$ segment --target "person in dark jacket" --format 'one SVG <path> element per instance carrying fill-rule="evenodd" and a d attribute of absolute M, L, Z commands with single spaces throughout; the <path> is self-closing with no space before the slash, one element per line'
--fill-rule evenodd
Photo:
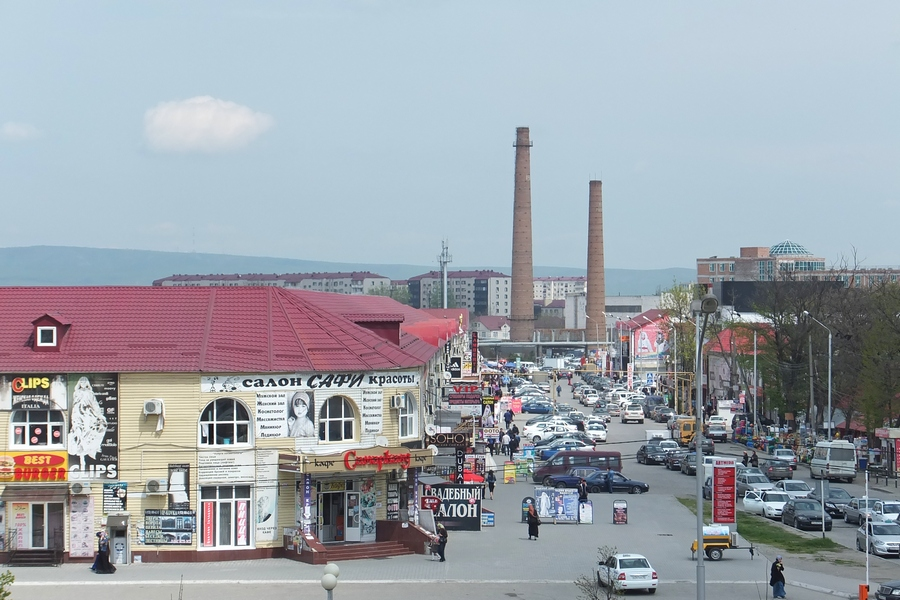
<path fill-rule="evenodd" d="M 770 575 L 770 584 L 773 588 L 773 598 L 786 598 L 785 593 L 785 580 L 783 572 L 784 568 L 782 561 L 782 556 L 778 555 L 772 565 Z"/>
<path fill-rule="evenodd" d="M 489 470 L 485 479 L 488 487 L 490 498 L 492 501 L 494 498 L 494 492 L 496 484 L 496 478 L 495 473 L 493 469 Z"/>
<path fill-rule="evenodd" d="M 99 538 L 99 548 L 98 555 L 95 561 L 96 568 L 94 569 L 97 574 L 112 574 L 116 572 L 116 567 L 110 563 L 109 556 L 109 541 L 108 534 L 104 531 L 96 533 Z"/>
<path fill-rule="evenodd" d="M 530 504 L 528 510 L 526 521 L 527 519 L 529 540 L 537 540 L 539 535 L 539 527 L 541 522 L 536 510 L 534 504 Z"/>
<path fill-rule="evenodd" d="M 755 450 L 754 450 L 752 454 L 750 460 L 752 468 L 753 467 L 758 467 L 759 465 L 759 459 L 757 454 Z"/>
<path fill-rule="evenodd" d="M 744 451 L 743 454 L 742 459 L 741 461 L 744 467 L 747 467 L 749 462 L 749 457 L 746 451 Z"/>
<path fill-rule="evenodd" d="M 435 550 L 436 554 L 440 557 L 440 562 L 445 562 L 445 550 L 448 539 L 448 535 L 445 527 L 441 522 L 436 527 L 437 535 Z"/>
<path fill-rule="evenodd" d="M 577 487 L 579 498 L 579 502 L 588 502 L 588 487 L 584 478 L 581 478 Z"/>

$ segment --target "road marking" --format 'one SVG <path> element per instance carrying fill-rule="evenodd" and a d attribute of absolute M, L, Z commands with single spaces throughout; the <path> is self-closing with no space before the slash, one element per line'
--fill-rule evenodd
<path fill-rule="evenodd" d="M 168 581 L 150 580 L 126 581 L 106 579 L 95 581 L 64 581 L 14 582 L 13 587 L 84 586 L 145 586 L 182 585 L 295 585 L 299 584 L 320 585 L 321 579 L 304 580 L 300 579 L 272 580 L 172 580 Z M 536 579 L 532 580 L 516 579 L 511 580 L 453 579 L 430 578 L 429 579 L 391 580 L 341 580 L 340 585 L 370 585 L 379 584 L 394 585 L 411 584 L 416 585 L 438 583 L 469 584 L 543 584 L 556 585 L 574 583 L 569 580 Z M 743 581 L 721 580 L 712 580 L 705 583 L 717 585 L 722 584 L 759 585 L 761 581 L 749 580 Z M 684 579 L 670 580 L 659 579 L 660 584 L 696 584 L 695 580 Z"/>

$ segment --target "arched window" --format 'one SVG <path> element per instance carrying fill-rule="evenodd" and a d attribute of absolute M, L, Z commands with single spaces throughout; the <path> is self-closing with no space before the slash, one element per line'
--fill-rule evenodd
<path fill-rule="evenodd" d="M 10 423 L 11 429 L 10 441 L 13 447 L 65 448 L 66 443 L 65 438 L 66 426 L 63 412 L 58 410 L 17 410 L 13 412 Z"/>
<path fill-rule="evenodd" d="M 405 438 L 417 436 L 418 432 L 417 424 L 418 424 L 416 405 L 416 398 L 412 392 L 407 392 L 404 396 L 404 400 L 399 413 L 399 438 Z"/>
<path fill-rule="evenodd" d="M 355 424 L 356 418 L 353 406 L 347 398 L 340 396 L 332 396 L 326 400 L 320 411 L 319 428 L 319 439 L 328 442 L 351 440 L 355 439 Z"/>
<path fill-rule="evenodd" d="M 213 446 L 251 443 L 251 421 L 249 411 L 243 403 L 233 398 L 218 398 L 207 405 L 201 414 L 199 425 L 199 445 Z"/>

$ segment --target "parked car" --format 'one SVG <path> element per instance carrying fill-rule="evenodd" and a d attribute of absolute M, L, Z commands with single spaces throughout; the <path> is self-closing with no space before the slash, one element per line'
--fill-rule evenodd
<path fill-rule="evenodd" d="M 842 488 L 834 487 L 829 487 L 828 497 L 825 502 L 825 510 L 833 517 L 843 517 L 847 506 L 851 502 L 852 497 L 847 491 Z M 814 489 L 807 497 L 822 502 L 818 489 Z"/>
<path fill-rule="evenodd" d="M 608 558 L 605 562 L 601 562 L 598 568 L 598 587 L 610 586 L 614 589 L 622 591 L 629 590 L 648 590 L 652 595 L 658 588 L 658 575 L 644 556 L 637 554 L 617 554 Z"/>
<path fill-rule="evenodd" d="M 664 464 L 666 460 L 668 453 L 680 448 L 678 444 L 672 440 L 663 440 L 653 444 L 647 443 L 643 460 L 637 459 L 645 464 Z"/>
<path fill-rule="evenodd" d="M 688 454 L 688 450 L 684 448 L 679 448 L 668 453 L 666 459 L 665 465 L 668 470 L 680 471 L 683 458 Z"/>
<path fill-rule="evenodd" d="M 696 475 L 697 469 L 697 456 L 696 452 L 689 452 L 683 456 L 680 465 L 681 473 L 687 475 Z"/>
<path fill-rule="evenodd" d="M 636 494 L 641 494 L 649 491 L 649 485 L 643 482 L 632 480 L 615 471 L 611 471 L 613 492 Z M 607 482 L 609 471 L 601 469 L 586 476 L 585 479 L 590 493 L 601 493 L 607 491 Z M 553 476 L 550 483 L 555 487 L 577 487 L 578 483 L 578 479 L 568 478 L 562 478 L 559 476 Z"/>
<path fill-rule="evenodd" d="M 708 426 L 704 437 L 714 441 L 716 441 L 724 443 L 728 441 L 728 433 L 726 429 L 723 425 L 716 424 L 712 424 Z"/>
<path fill-rule="evenodd" d="M 768 490 L 761 491 L 755 490 L 748 490 L 744 495 L 742 501 L 743 509 L 748 512 L 761 515 L 767 518 L 775 519 L 779 519 L 782 514 L 784 505 L 791 499 L 785 493 Z"/>
<path fill-rule="evenodd" d="M 877 498 L 864 497 L 860 498 L 853 498 L 846 506 L 844 512 L 844 521 L 847 523 L 854 523 L 860 526 L 867 520 L 871 519 L 871 511 L 875 503 L 881 500 Z"/>
<path fill-rule="evenodd" d="M 705 455 L 715 455 L 715 446 L 713 440 L 712 440 L 703 436 L 702 441 L 702 453 Z M 688 445 L 688 451 L 696 451 L 696 438 L 692 438 Z"/>
<path fill-rule="evenodd" d="M 763 471 L 757 467 L 745 466 L 741 463 L 737 461 L 736 466 L 736 475 L 743 473 L 749 474 L 764 475 Z"/>
<path fill-rule="evenodd" d="M 707 420 L 707 425 L 709 426 L 716 425 L 720 425 L 725 428 L 727 428 L 728 422 L 727 418 L 719 415 L 711 415 Z"/>
<path fill-rule="evenodd" d="M 770 481 L 776 481 L 786 479 L 793 479 L 793 471 L 789 462 L 781 460 L 771 459 L 760 462 L 760 468 Z"/>
<path fill-rule="evenodd" d="M 881 583 L 877 589 L 874 596 L 876 600 L 897 600 L 900 596 L 900 580 L 892 580 Z"/>
<path fill-rule="evenodd" d="M 595 407 L 592 416 L 602 420 L 603 422 L 607 423 L 611 423 L 611 418 L 610 414 L 605 406 L 603 408 Z"/>
<path fill-rule="evenodd" d="M 543 483 L 545 487 L 568 488 L 576 488 L 581 479 L 586 478 L 602 470 L 598 467 L 593 467 L 588 466 L 584 467 L 575 467 L 568 469 L 566 473 L 548 476 Z"/>
<path fill-rule="evenodd" d="M 643 423 L 645 418 L 643 410 L 640 404 L 628 404 L 621 413 L 621 423 L 627 423 L 632 422 Z"/>
<path fill-rule="evenodd" d="M 593 450 L 593 444 L 574 439 L 566 438 L 562 438 L 552 442 L 540 450 L 539 455 L 541 460 L 548 461 L 559 451 L 574 450 Z"/>
<path fill-rule="evenodd" d="M 779 449 L 774 449 L 772 453 L 773 458 L 781 460 L 784 460 L 790 464 L 792 469 L 796 470 L 798 462 L 798 458 L 792 449 L 786 448 L 781 448 Z"/>
<path fill-rule="evenodd" d="M 900 556 L 900 525 L 894 522 L 890 523 L 877 523 L 869 521 L 857 529 L 856 536 L 856 548 L 860 551 L 865 551 L 868 542 L 868 553 L 875 554 L 881 556 Z M 868 537 L 866 530 L 868 527 Z"/>
<path fill-rule="evenodd" d="M 523 402 L 522 407 L 522 413 L 545 414 L 553 414 L 553 403 L 546 401 L 536 401 L 534 402 Z"/>
<path fill-rule="evenodd" d="M 900 516 L 900 502 L 894 501 L 879 501 L 874 504 L 872 512 L 872 520 L 875 522 L 895 522 Z"/>
<path fill-rule="evenodd" d="M 608 414 L 612 417 L 617 417 L 622 414 L 622 410 L 619 405 L 614 403 L 609 403 L 607 407 Z"/>
<path fill-rule="evenodd" d="M 534 443 L 535 451 L 536 453 L 554 441 L 561 439 L 575 439 L 589 444 L 593 444 L 593 439 L 584 432 L 576 431 L 565 431 L 563 432 L 555 433 Z"/>
<path fill-rule="evenodd" d="M 782 523 L 793 527 L 797 529 L 821 529 L 823 525 L 823 506 L 817 501 L 806 498 L 792 498 L 784 505 L 781 518 Z M 824 525 L 825 531 L 831 531 L 832 527 L 832 519 L 826 512 L 824 518 Z"/>
<path fill-rule="evenodd" d="M 777 490 L 782 491 L 792 498 L 806 498 L 812 492 L 812 488 L 804 481 L 799 480 L 795 481 L 791 480 L 783 480 L 777 482 L 774 487 Z"/>
<path fill-rule="evenodd" d="M 565 432 L 571 429 L 567 426 L 554 421 L 546 421 L 524 426 L 522 434 L 522 438 L 536 443 L 540 441 L 545 437 L 551 435 Z"/>
<path fill-rule="evenodd" d="M 607 441 L 607 431 L 605 425 L 597 422 L 587 424 L 585 432 L 595 443 Z"/>
<path fill-rule="evenodd" d="M 736 489 L 738 497 L 743 497 L 748 490 L 753 490 L 760 491 L 773 489 L 774 485 L 763 475 L 741 473 L 736 476 Z"/>
<path fill-rule="evenodd" d="M 676 411 L 670 407 L 661 407 L 654 411 L 654 421 L 661 423 L 666 423 L 676 415 Z"/>

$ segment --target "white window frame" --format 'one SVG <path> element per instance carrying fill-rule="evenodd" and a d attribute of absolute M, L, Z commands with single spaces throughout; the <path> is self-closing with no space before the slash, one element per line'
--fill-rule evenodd
<path fill-rule="evenodd" d="M 36 328 L 36 345 L 40 347 L 53 347 L 57 346 L 57 328 L 52 326 L 40 326 Z M 50 331 L 52 339 L 50 342 L 42 342 L 42 334 Z"/>
<path fill-rule="evenodd" d="M 406 392 L 403 397 L 403 403 L 399 411 L 399 418 L 398 427 L 399 437 L 403 439 L 408 438 L 413 438 L 418 436 L 418 415 L 416 399 L 412 392 Z"/>
<path fill-rule="evenodd" d="M 200 492 L 199 506 L 198 547 L 201 550 L 240 549 L 254 549 L 254 534 L 256 520 L 252 486 L 250 483 L 239 484 L 232 485 L 202 486 Z M 232 537 L 230 544 L 220 544 L 220 537 L 221 531 L 219 518 L 221 509 L 225 505 L 231 505 L 229 533 Z M 210 546 L 204 544 L 203 533 L 205 529 L 206 510 L 204 505 L 209 502 L 213 503 L 214 524 L 212 525 L 213 537 L 213 542 Z M 246 502 L 247 513 L 246 518 L 246 543 L 238 544 L 237 518 L 240 502 Z M 231 489 L 231 498 L 221 498 L 220 495 L 223 491 Z M 215 490 L 215 498 L 204 498 L 204 494 L 209 494 L 210 490 Z M 236 497 L 239 489 L 242 495 L 246 489 L 246 496 Z"/>
<path fill-rule="evenodd" d="M 198 447 L 229 447 L 233 446 L 248 447 L 253 445 L 254 426 L 252 413 L 242 401 L 236 398 L 224 396 L 211 401 L 202 409 L 198 424 Z M 232 420 L 216 419 L 217 403 L 221 401 L 231 401 L 234 406 Z M 231 440 L 226 443 L 217 441 L 214 429 L 217 424 L 225 425 L 229 424 L 234 427 L 234 438 L 222 438 Z M 238 441 L 238 430 L 241 425 L 247 427 L 246 441 Z M 204 414 L 211 406 L 214 412 L 212 420 L 204 420 Z M 246 412 L 248 419 L 237 419 L 238 407 Z"/>
<path fill-rule="evenodd" d="M 359 427 L 357 421 L 358 412 L 350 398 L 337 394 L 327 398 L 320 409 L 318 426 L 319 428 L 319 438 L 320 442 L 329 443 L 340 443 L 357 440 L 359 435 Z M 336 439 L 330 437 L 332 423 L 341 423 L 341 437 Z M 340 415 L 331 415 L 332 400 L 337 399 L 342 401 Z M 344 432 L 347 425 L 351 426 L 351 436 L 346 436 Z"/>
<path fill-rule="evenodd" d="M 12 411 L 10 416 L 9 429 L 9 444 L 10 448 L 53 450 L 66 449 L 66 439 L 67 425 L 64 412 L 59 410 L 41 409 L 20 409 Z M 30 426 L 42 426 L 47 435 L 48 444 L 31 444 Z M 47 420 L 33 421 L 29 420 L 32 413 L 43 412 L 47 413 Z M 60 438 L 58 442 L 52 443 L 52 425 L 60 427 Z M 16 427 L 24 428 L 24 443 L 17 443 L 16 438 Z M 57 421 L 51 420 L 50 415 L 55 412 L 61 414 L 61 420 Z M 27 421 L 15 421 L 17 414 L 25 413 Z"/>

